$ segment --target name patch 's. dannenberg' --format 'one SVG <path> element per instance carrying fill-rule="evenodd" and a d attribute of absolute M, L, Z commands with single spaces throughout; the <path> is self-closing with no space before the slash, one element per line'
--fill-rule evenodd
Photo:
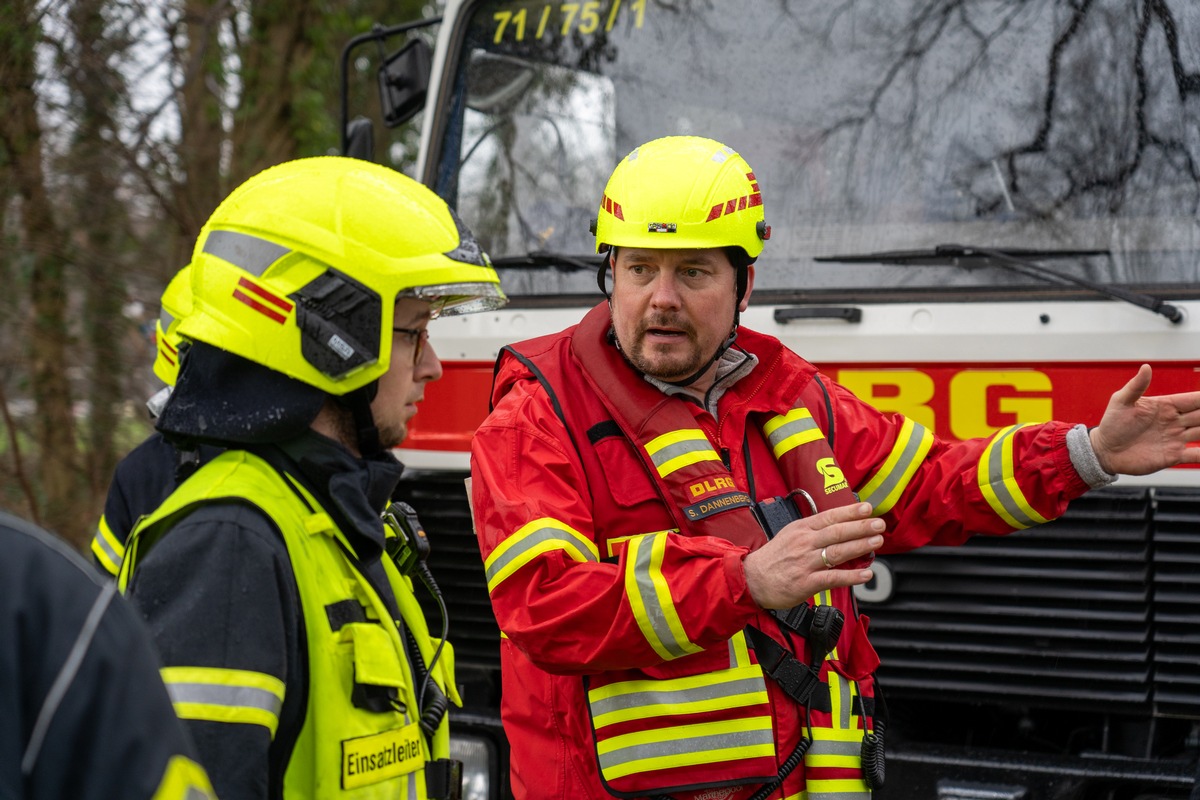
<path fill-rule="evenodd" d="M 347 789 L 357 788 L 400 776 L 416 770 L 424 763 L 419 725 L 415 722 L 398 729 L 342 741 L 342 788 Z"/>
<path fill-rule="evenodd" d="M 684 510 L 688 518 L 694 520 L 702 519 L 716 513 L 732 509 L 751 505 L 750 496 L 744 492 L 731 492 L 709 498 L 701 502 L 685 507 Z"/>

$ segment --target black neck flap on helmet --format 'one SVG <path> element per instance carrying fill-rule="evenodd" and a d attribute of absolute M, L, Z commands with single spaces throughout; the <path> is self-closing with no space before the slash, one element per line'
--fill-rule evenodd
<path fill-rule="evenodd" d="M 203 342 L 192 343 L 182 363 L 175 387 L 156 421 L 156 428 L 167 438 L 186 447 L 200 443 L 223 445 L 272 443 L 291 438 L 307 430 L 320 411 L 328 395 L 320 389 Z"/>

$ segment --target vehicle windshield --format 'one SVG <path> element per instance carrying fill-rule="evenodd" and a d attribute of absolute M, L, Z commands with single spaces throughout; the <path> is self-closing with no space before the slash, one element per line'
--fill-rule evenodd
<path fill-rule="evenodd" d="M 476 4 L 467 24 L 435 157 L 437 191 L 457 209 L 494 259 L 542 252 L 585 256 L 595 253 L 590 227 L 612 167 L 638 144 L 663 135 L 688 134 L 712 137 L 738 150 L 755 170 L 772 233 L 757 266 L 756 290 L 1039 286 L 1035 278 L 985 266 L 819 262 L 822 256 L 931 248 L 945 244 L 1052 254 L 1056 251 L 1102 251 L 1042 262 L 1087 280 L 1155 289 L 1200 284 L 1200 4 L 1189 0 L 897 0 L 875 3 L 780 0 L 610 0 L 566 3 L 495 0 Z M 594 274 L 565 266 L 506 270 L 503 279 L 510 294 L 596 292 Z"/>

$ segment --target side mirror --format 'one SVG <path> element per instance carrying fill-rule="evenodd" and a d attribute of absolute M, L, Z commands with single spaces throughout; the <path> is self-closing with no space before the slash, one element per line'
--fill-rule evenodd
<path fill-rule="evenodd" d="M 370 120 L 362 115 L 349 122 L 344 135 L 345 146 L 343 155 L 367 161 L 374 161 L 374 135 L 373 126 Z"/>
<path fill-rule="evenodd" d="M 431 73 L 432 49 L 422 38 L 415 38 L 384 61 L 379 70 L 379 85 L 381 106 L 384 124 L 391 129 L 409 120 L 424 107 Z"/>

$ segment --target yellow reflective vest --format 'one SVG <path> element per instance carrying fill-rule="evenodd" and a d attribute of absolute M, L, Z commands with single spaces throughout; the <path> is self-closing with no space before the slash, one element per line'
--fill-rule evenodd
<path fill-rule="evenodd" d="M 192 476 L 151 515 L 140 521 L 131 534 L 118 581 L 125 592 L 141 557 L 183 516 L 202 504 L 233 500 L 252 503 L 273 520 L 286 544 L 302 606 L 308 657 L 307 708 L 284 774 L 284 796 L 290 800 L 306 798 L 396 798 L 426 800 L 424 768 L 428 760 L 449 756 L 448 720 L 444 716 L 431 741 L 419 729 L 414 673 L 406 651 L 402 626 L 407 626 L 417 641 L 425 665 L 431 664 L 438 642 L 429 633 L 409 578 L 400 574 L 388 558 L 381 559 L 402 618 L 397 626 L 383 600 L 360 571 L 350 543 L 317 501 L 299 482 L 250 453 L 235 450 L 223 453 Z M 171 666 L 162 671 L 178 715 L 182 718 L 265 725 L 274 733 L 284 699 L 283 683 L 264 674 L 208 667 Z M 433 669 L 433 680 L 459 705 L 453 674 L 453 652 L 447 641 Z M 366 686 L 395 690 L 395 700 L 386 711 L 356 707 L 351 695 Z"/>

